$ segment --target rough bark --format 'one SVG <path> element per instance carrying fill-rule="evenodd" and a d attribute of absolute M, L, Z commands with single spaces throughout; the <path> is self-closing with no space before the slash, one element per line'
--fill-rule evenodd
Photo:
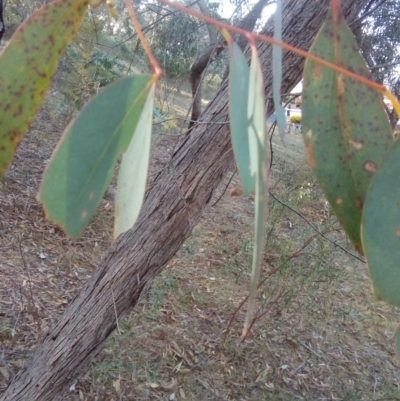
<path fill-rule="evenodd" d="M 228 119 L 227 86 L 225 82 L 216 96 L 206 109 L 201 120 L 210 124 L 197 124 L 182 142 L 169 163 L 149 188 L 139 219 L 133 228 L 118 238 L 95 272 L 63 315 L 45 335 L 41 344 L 25 366 L 16 376 L 3 395 L 0 401 L 56 401 L 78 375 L 85 371 L 95 356 L 99 353 L 108 337 L 116 326 L 116 313 L 119 319 L 133 308 L 141 296 L 190 234 L 200 218 L 203 211 L 233 160 L 228 125 L 213 125 L 212 121 L 223 121 Z M 285 0 L 283 9 L 284 21 L 283 37 L 285 41 L 307 50 L 326 15 L 329 0 Z M 304 61 L 286 51 L 284 59 L 282 91 L 289 92 L 299 81 Z M 343 7 L 346 15 L 353 19 L 367 0 L 343 0 Z M 271 47 L 262 43 L 259 48 L 261 62 L 265 72 L 270 72 Z M 268 74 L 265 78 L 265 90 L 268 95 L 272 85 L 272 77 Z M 270 34 L 273 27 L 266 26 L 263 33 Z"/>

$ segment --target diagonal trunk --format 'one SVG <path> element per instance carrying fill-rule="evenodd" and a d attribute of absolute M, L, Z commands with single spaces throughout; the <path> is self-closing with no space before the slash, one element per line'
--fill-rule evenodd
<path fill-rule="evenodd" d="M 45 336 L 42 343 L 23 369 L 19 372 L 3 395 L 0 401 L 56 401 L 77 376 L 87 370 L 91 362 L 103 347 L 106 340 L 116 326 L 115 314 L 120 317 L 129 312 L 159 273 L 188 237 L 199 220 L 205 207 L 233 160 L 228 125 L 213 125 L 212 121 L 228 120 L 227 83 L 225 82 L 216 96 L 204 112 L 201 121 L 211 123 L 195 125 L 190 134 L 182 142 L 170 162 L 155 180 L 148 191 L 139 219 L 132 229 L 120 236 L 81 291 L 59 320 Z M 283 9 L 284 21 L 283 37 L 285 41 L 303 49 L 308 49 L 327 12 L 329 0 L 285 0 Z M 285 51 L 283 71 L 283 92 L 289 92 L 298 82 L 301 77 L 303 60 Z M 271 67 L 271 46 L 260 44 L 260 58 L 265 73 L 265 94 L 269 94 L 272 86 Z M 343 0 L 344 14 L 349 18 L 355 17 L 368 0 Z M 272 29 L 269 23 L 263 32 L 271 36 Z"/>

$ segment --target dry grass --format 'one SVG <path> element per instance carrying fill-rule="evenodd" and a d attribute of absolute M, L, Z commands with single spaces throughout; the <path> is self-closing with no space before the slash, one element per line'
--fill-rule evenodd
<path fill-rule="evenodd" d="M 396 322 L 400 322 L 400 312 L 373 300 L 365 265 L 316 235 L 313 229 L 291 211 L 271 199 L 263 277 L 269 277 L 260 291 L 257 313 L 260 317 L 244 344 L 238 345 L 244 318 L 244 311 L 238 311 L 224 342 L 228 323 L 247 291 L 252 250 L 253 199 L 230 198 L 226 193 L 216 206 L 209 207 L 191 236 L 155 283 L 146 297 L 130 316 L 121 322 L 121 331 L 113 334 L 104 350 L 86 374 L 73 385 L 67 400 L 377 400 L 400 400 L 400 366 L 394 355 L 392 336 Z M 72 241 L 44 218 L 35 198 L 42 171 L 59 136 L 45 108 L 30 130 L 0 188 L 0 268 L 3 279 L 0 283 L 0 386 L 5 386 L 34 350 L 46 329 L 63 311 L 95 268 L 111 241 L 113 203 L 105 198 L 93 220 L 79 241 Z M 305 163 L 302 144 L 298 136 L 290 135 L 286 148 L 276 139 L 273 192 L 282 200 L 298 210 L 325 234 L 351 251 L 352 249 L 324 201 Z M 164 149 L 173 149 L 175 137 L 159 136 L 153 155 L 152 171 L 158 170 L 169 157 Z M 274 274 L 268 275 L 309 240 L 309 245 Z M 239 184 L 236 176 L 230 186 Z"/>

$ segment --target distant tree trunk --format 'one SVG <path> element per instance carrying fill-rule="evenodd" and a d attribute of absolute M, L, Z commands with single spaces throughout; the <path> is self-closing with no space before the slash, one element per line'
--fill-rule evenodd
<path fill-rule="evenodd" d="M 0 0 L 0 44 L 5 31 L 5 25 L 4 18 L 7 1 L 5 0 Z"/>
<path fill-rule="evenodd" d="M 201 103 L 202 95 L 201 91 L 202 85 L 203 73 L 212 62 L 217 58 L 224 48 L 223 40 L 218 41 L 218 33 L 215 27 L 208 25 L 210 42 L 209 46 L 203 54 L 195 60 L 191 68 L 191 73 L 190 78 L 192 94 L 192 108 L 191 119 L 188 127 L 191 128 L 201 115 L 202 111 L 202 107 Z M 248 31 L 253 31 L 257 21 L 261 16 L 262 11 L 267 5 L 271 3 L 271 0 L 259 0 L 245 17 L 241 21 L 238 25 L 241 28 Z M 199 0 L 198 5 L 202 13 L 206 15 L 210 14 L 207 6 L 204 0 Z M 247 39 L 241 36 L 236 40 L 242 51 L 247 43 Z"/>
<path fill-rule="evenodd" d="M 45 335 L 42 343 L 27 363 L 16 376 L 3 395 L 0 401 L 53 401 L 59 399 L 74 379 L 87 370 L 91 362 L 103 347 L 108 337 L 116 327 L 116 316 L 120 318 L 129 312 L 189 236 L 201 217 L 203 211 L 233 160 L 230 141 L 229 125 L 213 124 L 212 121 L 228 121 L 227 83 L 225 82 L 202 116 L 201 121 L 209 123 L 196 125 L 182 142 L 170 161 L 149 188 L 139 219 L 133 228 L 119 237 L 102 261 L 96 271 L 61 317 Z M 283 8 L 284 21 L 283 40 L 297 47 L 308 49 L 327 12 L 329 0 L 285 0 Z M 304 61 L 291 53 L 284 52 L 283 81 L 282 92 L 288 92 L 298 83 L 301 76 Z M 263 43 L 259 47 L 260 58 L 265 74 L 265 94 L 270 93 L 272 84 L 271 69 L 271 47 Z M 367 0 L 343 0 L 344 14 L 349 18 L 356 16 Z M 267 25 L 263 33 L 270 35 L 273 27 Z"/>

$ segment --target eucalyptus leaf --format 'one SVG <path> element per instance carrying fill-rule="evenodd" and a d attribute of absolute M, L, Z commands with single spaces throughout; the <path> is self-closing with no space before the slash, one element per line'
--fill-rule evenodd
<path fill-rule="evenodd" d="M 391 131 L 380 93 L 369 87 L 345 75 L 309 59 L 306 63 L 304 71 L 302 113 L 302 130 L 309 162 L 328 200 L 351 240 L 357 249 L 362 252 L 360 229 L 362 212 L 368 188 L 373 175 L 382 163 L 393 142 Z M 364 60 L 361 56 L 355 39 L 341 14 L 335 15 L 337 11 L 331 10 L 310 51 L 314 55 L 341 66 L 367 78 L 372 78 Z"/>
<path fill-rule="evenodd" d="M 87 9 L 88 0 L 55 0 L 37 11 L 19 27 L 2 52 L 0 58 L 0 111 L 0 176 L 3 174 L 11 161 L 15 151 L 27 131 L 30 122 L 39 109 L 55 72 L 60 55 L 75 34 Z"/>
<path fill-rule="evenodd" d="M 118 156 L 128 148 L 144 108 L 153 79 L 152 75 L 137 75 L 124 78 L 108 86 L 93 99 L 88 104 L 77 118 L 65 131 L 45 171 L 40 190 L 39 199 L 44 205 L 47 216 L 61 226 L 71 237 L 78 237 L 97 207 L 112 178 Z"/>

